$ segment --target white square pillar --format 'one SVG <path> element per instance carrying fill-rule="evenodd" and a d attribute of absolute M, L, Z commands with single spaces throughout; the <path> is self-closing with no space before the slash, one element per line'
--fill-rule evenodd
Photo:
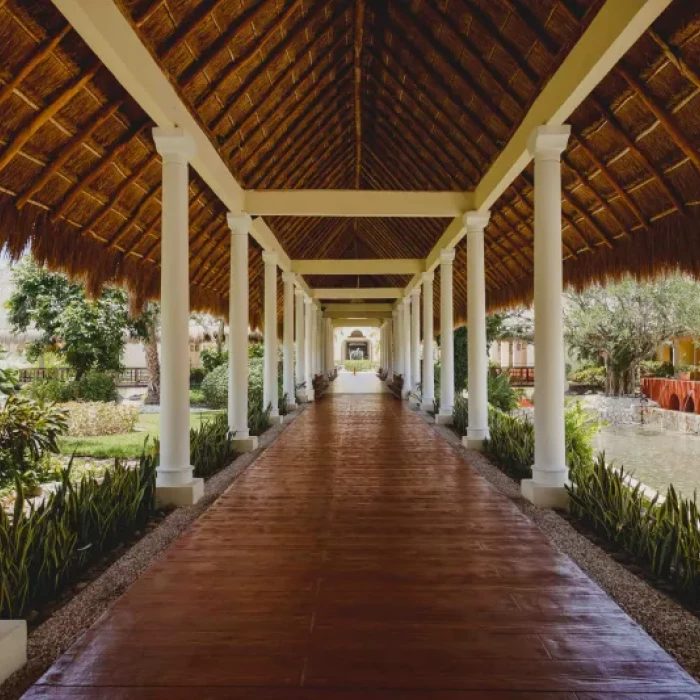
<path fill-rule="evenodd" d="M 157 470 L 156 499 L 160 505 L 184 506 L 193 504 L 203 496 L 203 480 L 194 478 L 190 462 L 189 383 L 189 210 L 188 165 L 194 153 L 194 141 L 182 128 L 154 128 L 153 135 L 156 147 L 162 159 L 161 288 L 161 381 L 160 422 L 160 463 Z"/>

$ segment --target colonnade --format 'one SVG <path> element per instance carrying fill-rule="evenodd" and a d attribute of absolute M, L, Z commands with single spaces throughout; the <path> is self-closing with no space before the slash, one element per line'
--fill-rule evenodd
<path fill-rule="evenodd" d="M 561 155 L 570 134 L 567 126 L 543 126 L 535 129 L 528 143 L 535 172 L 534 273 L 535 340 L 537 348 L 535 371 L 535 461 L 532 479 L 522 481 L 522 495 L 539 505 L 565 505 L 568 474 L 565 457 L 564 414 L 564 354 L 561 297 L 563 286 L 561 218 Z M 162 162 L 161 375 L 161 451 L 157 479 L 158 500 L 177 505 L 195 502 L 203 493 L 202 480 L 194 478 L 190 458 L 189 431 L 189 285 L 182 282 L 189 279 L 188 165 L 194 154 L 194 142 L 182 128 L 154 129 L 154 140 Z M 419 284 L 397 302 L 390 318 L 381 327 L 383 368 L 402 375 L 404 397 L 419 395 L 422 408 L 431 408 L 436 397 L 433 367 L 433 271 L 424 273 Z M 314 401 L 313 377 L 331 369 L 333 362 L 332 324 L 313 299 L 308 296 L 293 273 L 283 273 L 284 290 L 282 387 L 290 409 L 299 401 Z M 478 449 L 489 436 L 488 419 L 484 231 L 489 219 L 489 211 L 471 211 L 462 218 L 467 239 L 468 323 L 469 348 L 468 371 L 469 425 L 465 445 Z M 248 238 L 252 221 L 247 215 L 228 215 L 231 246 L 228 418 L 239 450 L 255 449 L 257 442 L 248 432 Z M 434 419 L 439 423 L 451 423 L 454 406 L 453 291 L 454 248 L 443 248 L 439 257 L 441 338 L 439 409 Z M 277 280 L 279 261 L 276 251 L 263 251 L 265 342 L 263 393 L 265 404 L 271 406 L 271 421 L 280 422 L 278 386 Z M 420 325 L 423 329 L 423 355 L 421 363 Z"/>

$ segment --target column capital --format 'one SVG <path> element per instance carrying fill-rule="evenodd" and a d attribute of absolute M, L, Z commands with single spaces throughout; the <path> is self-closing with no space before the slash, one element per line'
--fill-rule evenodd
<path fill-rule="evenodd" d="M 252 222 L 250 215 L 246 214 L 242 214 L 238 215 L 228 212 L 226 217 L 228 225 L 233 235 L 247 235 L 250 233 Z"/>
<path fill-rule="evenodd" d="M 302 298 L 306 296 L 306 294 L 304 290 L 300 288 L 295 288 L 295 296 L 299 297 L 303 297 Z"/>
<path fill-rule="evenodd" d="M 186 164 L 194 157 L 196 151 L 194 141 L 189 133 L 180 127 L 168 128 L 155 127 L 152 131 L 154 141 L 156 149 L 161 156 L 164 162 L 176 162 Z"/>
<path fill-rule="evenodd" d="M 262 253 L 262 258 L 265 265 L 277 265 L 279 258 L 277 251 L 270 251 L 264 250 Z"/>
<path fill-rule="evenodd" d="M 305 295 L 304 299 L 304 303 L 307 305 L 312 305 L 313 303 L 313 299 L 307 295 Z M 302 292 L 303 293 L 305 294 L 306 293 Z"/>
<path fill-rule="evenodd" d="M 291 272 L 283 272 L 282 277 L 283 282 L 286 283 L 290 283 L 294 284 L 296 281 L 296 274 Z"/>
<path fill-rule="evenodd" d="M 430 271 L 432 272 L 426 272 L 422 273 L 421 278 L 422 283 L 432 283 L 434 280 L 434 272 Z"/>
<path fill-rule="evenodd" d="M 528 150 L 531 156 L 537 160 L 554 160 L 559 161 L 561 154 L 566 148 L 570 134 L 571 129 L 570 125 L 544 125 L 535 128 L 531 133 L 528 139 Z"/>
<path fill-rule="evenodd" d="M 455 249 L 443 249 L 440 253 L 440 261 L 443 266 L 447 264 L 451 265 L 455 258 Z"/>
<path fill-rule="evenodd" d="M 418 285 L 410 291 L 410 296 L 415 298 L 419 297 L 421 293 L 421 289 L 420 285 Z"/>
<path fill-rule="evenodd" d="M 474 233 L 483 233 L 483 232 L 489 221 L 491 212 L 488 209 L 486 212 L 478 211 L 472 211 L 466 212 L 463 216 L 463 222 L 468 235 Z"/>

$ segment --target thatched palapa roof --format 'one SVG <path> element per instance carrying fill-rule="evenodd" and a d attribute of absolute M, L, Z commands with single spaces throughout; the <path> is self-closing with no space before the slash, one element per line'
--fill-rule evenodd
<path fill-rule="evenodd" d="M 595 0 L 114 0 L 242 187 L 260 189 L 343 189 L 421 191 L 473 191 L 503 150 L 535 100 L 605 3 Z M 37 259 L 85 277 L 93 290 L 108 282 L 126 283 L 142 299 L 158 297 L 160 274 L 161 166 L 150 134 L 154 123 L 49 0 L 0 0 L 0 242 L 16 257 L 30 241 Z M 570 117 L 572 136 L 563 158 L 563 235 L 566 279 L 576 286 L 630 272 L 647 275 L 672 267 L 700 274 L 698 211 L 700 204 L 700 4 L 692 0 L 674 0 Z M 426 258 L 449 224 L 445 218 L 350 218 L 277 216 L 264 219 L 292 260 L 328 259 Z M 530 165 L 496 201 L 486 233 L 487 295 L 492 308 L 530 300 L 533 268 L 533 173 Z M 225 205 L 193 170 L 190 187 L 190 279 L 192 307 L 224 314 L 228 306 L 229 242 Z M 317 276 L 305 278 L 310 287 L 401 287 L 411 281 L 405 275 Z M 262 265 L 259 245 L 250 248 L 251 323 L 258 326 L 262 311 Z M 455 314 L 460 323 L 466 314 L 465 243 L 459 243 L 455 265 Z M 439 273 L 436 277 L 435 312 L 439 322 Z"/>

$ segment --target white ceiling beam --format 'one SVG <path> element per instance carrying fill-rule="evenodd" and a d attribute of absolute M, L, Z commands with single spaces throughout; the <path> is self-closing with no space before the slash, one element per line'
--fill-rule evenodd
<path fill-rule="evenodd" d="M 349 328 L 366 327 L 380 327 L 383 323 L 385 319 L 359 319 L 339 318 L 335 318 L 331 320 L 333 328 L 344 328 L 351 327 Z"/>
<path fill-rule="evenodd" d="M 474 207 L 474 197 L 472 193 L 445 191 L 411 191 L 307 190 L 246 190 L 244 207 L 247 213 L 253 216 L 258 215 L 306 217 L 421 217 L 451 218 Z"/>
<path fill-rule="evenodd" d="M 671 2 L 671 0 L 607 0 L 579 40 L 573 47 L 553 76 L 540 92 L 516 131 L 506 146 L 481 180 L 475 191 L 475 208 L 484 211 L 490 208 L 500 196 L 527 165 L 531 158 L 527 148 L 527 141 L 531 133 L 538 125 L 563 125 L 573 112 Z"/>
<path fill-rule="evenodd" d="M 330 300 L 337 299 L 341 300 L 348 299 L 394 299 L 401 298 L 405 293 L 403 288 L 399 287 L 389 287 L 385 288 L 378 287 L 374 288 L 320 288 L 312 289 L 312 298 L 317 299 Z"/>
<path fill-rule="evenodd" d="M 351 313 L 340 311 L 324 311 L 324 317 L 334 319 L 341 318 L 347 320 L 350 325 L 363 325 L 367 319 L 375 319 L 382 320 L 391 318 L 392 314 L 388 311 L 361 312 Z"/>
<path fill-rule="evenodd" d="M 526 145 L 531 132 L 539 125 L 563 125 L 573 112 L 670 3 L 671 0 L 607 0 L 579 40 L 573 47 L 553 76 L 540 92 L 518 128 L 500 154 L 480 181 L 474 193 L 473 209 L 485 212 L 490 208 L 528 164 L 531 158 Z M 455 246 L 465 233 L 461 215 L 453 220 L 426 259 L 426 270 L 430 271 L 437 266 L 441 249 Z M 420 275 L 416 275 L 406 287 L 407 292 L 420 283 Z"/>
<path fill-rule="evenodd" d="M 345 260 L 291 260 L 292 271 L 301 275 L 383 275 L 416 274 L 424 271 L 424 259 L 351 259 Z"/>
<path fill-rule="evenodd" d="M 198 123 L 113 0 L 53 0 L 54 4 L 106 67 L 159 127 L 166 128 L 177 126 L 188 132 L 194 140 L 196 152 L 191 162 L 192 166 L 231 213 L 238 214 L 243 212 L 244 192 Z M 288 272 L 291 262 L 276 237 L 262 219 L 256 219 L 251 229 L 251 235 L 264 249 L 279 252 L 280 266 Z"/>
<path fill-rule="evenodd" d="M 395 306 L 390 303 L 333 303 L 324 305 L 324 310 L 328 312 L 340 312 L 345 313 L 347 317 L 354 318 L 358 315 L 363 313 L 382 312 L 386 312 L 390 313 Z"/>

